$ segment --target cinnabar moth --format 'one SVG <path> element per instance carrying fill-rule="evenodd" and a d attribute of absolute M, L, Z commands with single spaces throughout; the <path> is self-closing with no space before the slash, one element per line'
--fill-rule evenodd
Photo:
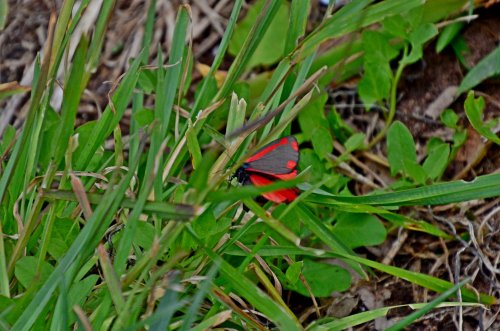
<path fill-rule="evenodd" d="M 241 184 L 252 184 L 256 186 L 263 186 L 268 185 L 277 180 L 289 180 L 295 178 L 297 174 L 296 168 L 299 161 L 299 152 L 297 140 L 292 135 L 275 140 L 259 150 L 252 156 L 246 160 L 244 164 L 237 170 L 234 176 Z M 287 203 L 292 201 L 298 196 L 298 190 L 294 188 L 282 189 L 276 191 L 263 193 L 265 198 L 276 203 Z"/>

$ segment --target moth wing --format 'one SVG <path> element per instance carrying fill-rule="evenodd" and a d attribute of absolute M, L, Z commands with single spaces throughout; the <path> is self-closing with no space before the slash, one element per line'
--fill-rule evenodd
<path fill-rule="evenodd" d="M 298 144 L 296 140 L 293 136 L 288 136 L 274 141 L 260 149 L 252 156 L 246 160 L 247 165 L 246 171 L 255 172 L 272 175 L 280 175 L 292 173 L 296 168 L 299 158 Z"/>
<path fill-rule="evenodd" d="M 297 195 L 296 190 L 292 189 L 281 189 L 276 191 L 268 192 L 262 194 L 265 198 L 276 203 L 290 202 L 296 199 Z M 256 186 L 264 186 L 269 185 L 274 182 L 269 178 L 252 173 L 249 177 L 251 182 Z"/>

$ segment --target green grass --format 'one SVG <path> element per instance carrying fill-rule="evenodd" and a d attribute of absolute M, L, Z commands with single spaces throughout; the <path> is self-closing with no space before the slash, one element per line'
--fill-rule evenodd
<path fill-rule="evenodd" d="M 417 162 L 413 139 L 402 122 L 394 122 L 398 82 L 405 66 L 421 59 L 424 44 L 437 35 L 435 23 L 455 14 L 467 1 L 449 1 L 445 9 L 437 2 L 387 0 L 377 3 L 356 0 L 331 15 L 329 11 L 316 29 L 306 32 L 310 1 L 265 1 L 247 30 L 237 22 L 244 1 L 236 1 L 209 73 L 201 82 L 191 83 L 193 63 L 189 42 L 190 8 L 179 6 L 172 43 L 167 57 L 159 47 L 158 57 L 151 60 L 146 46 L 119 81 L 101 118 L 75 128 L 75 121 L 82 94 L 100 58 L 104 37 L 113 9 L 113 1 L 104 2 L 93 34 L 81 36 L 66 76 L 61 110 L 56 113 L 49 105 L 57 74 L 71 36 L 89 1 L 83 1 L 77 12 L 71 13 L 74 1 L 65 1 L 57 17 L 52 17 L 44 54 L 40 54 L 35 70 L 28 113 L 19 135 L 4 134 L 0 152 L 4 156 L 0 181 L 0 327 L 11 330 L 84 328 L 122 330 L 204 329 L 222 322 L 229 328 L 300 330 L 305 327 L 284 300 L 282 288 L 321 298 L 325 286 L 335 283 L 331 291 L 345 291 L 352 283 L 346 270 L 323 263 L 325 259 L 341 259 L 363 278 L 371 278 L 375 270 L 449 296 L 460 287 L 448 281 L 358 257 L 353 249 L 383 242 L 390 228 L 401 227 L 453 241 L 453 237 L 435 225 L 400 213 L 398 207 L 446 204 L 500 196 L 500 174 L 483 175 L 470 182 L 443 182 L 441 176 L 452 159 L 454 147 L 442 142 L 422 165 Z M 288 133 L 312 147 L 301 150 L 301 174 L 293 181 L 276 183 L 267 187 L 229 185 L 227 179 L 257 147 Z M 389 105 L 384 128 L 375 138 L 353 133 L 339 117 L 324 115 L 325 86 L 356 74 L 364 68 L 359 93 L 365 104 Z M 353 196 L 346 190 L 350 179 L 336 172 L 330 154 L 336 139 L 348 149 L 341 157 L 343 162 L 358 151 L 386 142 L 391 173 L 397 181 L 392 187 L 363 196 Z M 260 204 L 254 200 L 260 193 L 298 185 L 302 193 L 291 205 Z M 355 315 L 333 322 L 327 318 L 315 321 L 309 329 L 339 329 L 370 321 L 385 314 L 389 308 L 369 314 Z M 490 123 L 481 122 L 484 102 L 469 95 L 466 112 L 477 131 L 494 141 Z M 283 50 L 263 81 L 250 79 L 246 74 L 274 56 L 258 45 L 269 39 Z M 246 36 L 236 53 L 222 85 L 217 87 L 215 77 L 236 34 Z M 465 301 L 491 305 L 497 299 L 464 287 L 460 297 Z M 291 12 L 285 39 L 272 40 L 281 9 Z M 149 2 L 143 45 L 150 46 L 153 31 L 155 1 Z M 120 121 L 128 107 L 133 111 L 128 143 L 123 142 Z M 336 50 L 318 54 L 320 45 L 328 39 L 344 37 Z M 464 86 L 471 87 L 486 77 L 483 70 L 471 71 Z M 407 325 L 444 300 L 444 296 L 403 322 Z M 145 108 L 143 99 L 150 94 L 155 96 L 154 110 Z M 188 110 L 189 118 L 181 118 L 173 110 L 176 105 Z M 104 150 L 104 142 L 113 137 L 114 149 Z M 490 67 L 496 51 L 480 67 Z M 393 74 L 389 63 L 396 60 L 399 65 Z M 368 33 L 364 28 L 376 23 L 378 28 Z M 348 234 L 360 236 L 355 244 Z M 197 93 L 189 100 L 188 88 Z M 146 67 L 152 61 L 157 68 Z M 295 120 L 299 129 L 291 129 Z"/>

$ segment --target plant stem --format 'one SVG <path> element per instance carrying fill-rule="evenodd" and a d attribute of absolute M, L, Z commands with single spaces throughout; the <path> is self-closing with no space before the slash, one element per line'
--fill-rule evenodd
<path fill-rule="evenodd" d="M 384 127 L 372 141 L 368 145 L 368 149 L 370 149 L 382 139 L 386 134 L 395 116 L 396 111 L 397 97 L 397 87 L 403 70 L 407 64 L 406 60 L 408 51 L 408 47 L 405 43 L 402 59 L 400 61 L 394 77 L 392 87 L 391 85 L 390 104 L 389 113 L 386 119 Z"/>

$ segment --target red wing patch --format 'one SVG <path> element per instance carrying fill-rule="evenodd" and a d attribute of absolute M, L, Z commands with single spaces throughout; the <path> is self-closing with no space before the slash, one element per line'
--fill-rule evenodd
<path fill-rule="evenodd" d="M 290 180 L 296 178 L 297 174 L 297 170 L 293 170 L 291 173 L 285 174 L 279 174 L 271 175 L 274 177 L 283 180 Z"/>
<path fill-rule="evenodd" d="M 291 202 L 297 198 L 297 191 L 294 189 L 281 189 L 276 191 L 263 193 L 262 195 L 267 199 L 276 203 Z M 274 182 L 270 179 L 256 174 L 250 174 L 250 181 L 256 186 L 264 186 L 272 184 Z M 295 174 L 296 176 L 296 171 Z"/>

